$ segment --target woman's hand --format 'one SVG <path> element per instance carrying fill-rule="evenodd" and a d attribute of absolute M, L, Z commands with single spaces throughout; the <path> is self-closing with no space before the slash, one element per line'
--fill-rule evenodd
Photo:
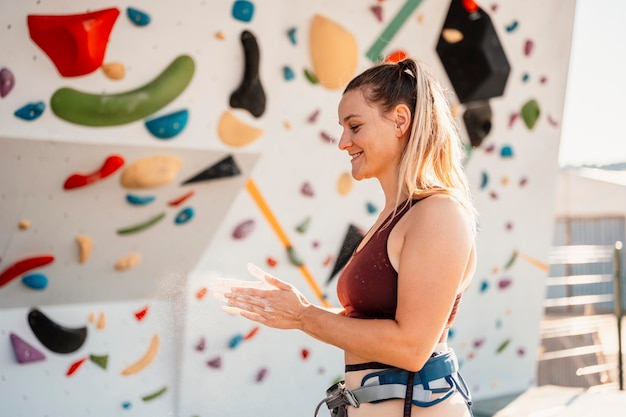
<path fill-rule="evenodd" d="M 229 306 L 235 308 L 241 316 L 271 327 L 281 329 L 299 329 L 303 313 L 310 304 L 302 294 L 292 285 L 270 275 L 250 263 L 249 270 L 253 275 L 269 284 L 272 289 L 261 289 L 241 287 L 233 287 L 225 296 Z"/>

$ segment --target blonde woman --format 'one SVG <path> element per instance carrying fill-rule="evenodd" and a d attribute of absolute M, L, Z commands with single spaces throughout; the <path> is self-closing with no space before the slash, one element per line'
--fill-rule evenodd
<path fill-rule="evenodd" d="M 313 305 L 293 286 L 267 274 L 263 277 L 272 289 L 233 288 L 226 296 L 230 306 L 239 309 L 242 316 L 271 327 L 283 329 L 297 329 L 345 351 L 345 381 L 330 388 L 320 405 L 326 403 L 333 416 L 366 417 L 471 416 L 471 401 L 468 389 L 458 372 L 458 363 L 453 351 L 446 344 L 448 331 L 456 316 L 463 293 L 472 279 L 476 264 L 475 231 L 475 212 L 462 166 L 462 146 L 441 86 L 418 62 L 408 59 L 395 64 L 379 64 L 368 69 L 353 79 L 345 89 L 338 109 L 339 123 L 344 129 L 338 146 L 351 157 L 352 175 L 356 180 L 375 178 L 381 185 L 385 198 L 385 205 L 378 218 L 361 242 L 338 278 L 337 291 L 343 310 L 336 312 Z"/>

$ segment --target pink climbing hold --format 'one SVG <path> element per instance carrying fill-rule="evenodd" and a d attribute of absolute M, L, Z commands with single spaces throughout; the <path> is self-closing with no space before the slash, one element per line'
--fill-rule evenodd
<path fill-rule="evenodd" d="M 378 21 L 378 22 L 382 22 L 383 20 L 383 10 L 381 6 L 379 5 L 375 5 L 370 7 L 371 12 L 372 12 Z"/>
<path fill-rule="evenodd" d="M 238 239 L 242 239 L 248 236 L 254 230 L 255 226 L 255 221 L 251 219 L 243 222 L 238 225 L 234 230 L 232 234 L 233 238 Z"/>
<path fill-rule="evenodd" d="M 102 65 L 106 49 L 113 26 L 120 13 L 118 8 L 109 8 L 93 12 L 70 15 L 28 15 L 27 22 L 31 39 L 45 52 L 52 61 L 61 75 L 65 77 L 70 77 L 86 75 L 96 70 Z"/>
<path fill-rule="evenodd" d="M 259 383 L 263 381 L 266 377 L 268 373 L 268 369 L 264 367 L 260 369 L 259 370 L 256 375 L 256 382 Z"/>
<path fill-rule="evenodd" d="M 314 192 L 312 187 L 310 183 L 307 182 L 303 184 L 301 188 L 301 193 L 306 196 L 310 197 L 314 196 Z"/>
<path fill-rule="evenodd" d="M 15 84 L 15 79 L 13 73 L 7 68 L 2 68 L 0 71 L 0 97 L 5 98 L 13 88 Z"/>
<path fill-rule="evenodd" d="M 524 52 L 525 56 L 530 56 L 532 52 L 534 47 L 534 43 L 531 39 L 526 40 L 526 41 L 524 45 Z"/>
<path fill-rule="evenodd" d="M 212 368 L 216 369 L 220 369 L 222 366 L 222 358 L 219 356 L 216 357 L 207 361 L 207 365 Z"/>
<path fill-rule="evenodd" d="M 10 338 L 15 355 L 16 359 L 20 364 L 33 362 L 38 361 L 45 360 L 45 355 L 41 352 L 26 342 L 18 336 L 11 332 L 10 334 Z"/>

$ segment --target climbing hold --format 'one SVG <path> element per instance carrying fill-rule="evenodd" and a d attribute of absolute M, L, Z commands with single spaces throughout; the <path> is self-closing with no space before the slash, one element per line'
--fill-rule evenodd
<path fill-rule="evenodd" d="M 262 367 L 264 368 L 259 369 L 256 375 L 255 379 L 257 383 L 259 383 L 263 381 L 266 377 L 268 373 L 268 369 L 266 367 Z"/>
<path fill-rule="evenodd" d="M 45 289 L 48 284 L 48 279 L 45 274 L 37 273 L 32 273 L 34 274 L 29 274 L 23 277 L 22 278 L 22 283 L 26 286 L 32 289 L 41 290 Z"/>
<path fill-rule="evenodd" d="M 353 184 L 353 180 L 351 174 L 347 172 L 343 172 L 339 177 L 337 184 L 337 189 L 340 195 L 344 196 L 348 195 L 352 188 Z"/>
<path fill-rule="evenodd" d="M 61 75 L 65 77 L 79 76 L 88 74 L 100 67 L 103 61 L 110 34 L 119 13 L 118 8 L 110 8 L 88 13 L 71 15 L 28 15 L 27 22 L 31 39 L 45 52 L 52 61 Z"/>
<path fill-rule="evenodd" d="M 485 338 L 478 338 L 480 339 L 475 339 L 473 343 L 473 347 L 477 349 L 484 345 L 485 341 L 486 341 Z"/>
<path fill-rule="evenodd" d="M 132 403 L 128 401 L 126 401 L 122 403 L 122 407 L 125 409 L 131 409 L 132 407 Z"/>
<path fill-rule="evenodd" d="M 137 361 L 123 369 L 121 372 L 121 375 L 126 376 L 134 374 L 139 372 L 145 368 L 153 361 L 157 354 L 159 349 L 159 343 L 160 341 L 158 335 L 154 334 L 152 338 L 148 347 L 145 353 Z"/>
<path fill-rule="evenodd" d="M 66 373 L 66 376 L 72 376 L 83 364 L 88 358 L 84 357 L 72 363 L 68 369 Z"/>
<path fill-rule="evenodd" d="M 308 197 L 313 197 L 314 195 L 314 191 L 312 186 L 309 182 L 305 182 L 302 186 L 300 191 L 302 192 L 300 193 Z"/>
<path fill-rule="evenodd" d="M 287 34 L 290 41 L 293 45 L 296 45 L 297 43 L 297 39 L 296 37 L 297 29 L 294 27 L 288 29 Z"/>
<path fill-rule="evenodd" d="M 258 118 L 265 112 L 266 100 L 265 93 L 260 80 L 259 71 L 260 51 L 255 36 L 250 32 L 246 30 L 242 32 L 240 37 L 244 52 L 245 61 L 243 78 L 238 88 L 230 95 L 230 106 L 234 108 L 241 108 L 250 112 L 253 116 Z"/>
<path fill-rule="evenodd" d="M 489 15 L 471 0 L 452 0 L 436 48 L 437 52 L 460 103 L 485 100 L 503 95 L 510 71 L 510 66 Z M 462 34 L 464 41 L 452 43 L 447 40 L 443 32 L 451 29 L 456 30 Z"/>
<path fill-rule="evenodd" d="M 10 333 L 10 338 L 12 346 L 16 359 L 20 364 L 34 362 L 38 361 L 45 360 L 45 355 L 37 349 L 23 340 L 23 339 L 11 332 Z"/>
<path fill-rule="evenodd" d="M 510 24 L 506 26 L 506 31 L 510 33 L 516 30 L 519 24 L 520 23 L 516 20 L 512 21 Z"/>
<path fill-rule="evenodd" d="M 181 185 L 185 185 L 193 183 L 231 177 L 242 174 L 231 154 L 222 159 L 187 180 L 183 181 Z"/>
<path fill-rule="evenodd" d="M 123 271 L 131 269 L 138 265 L 141 260 L 141 254 L 133 252 L 119 258 L 116 262 L 114 266 L 115 270 Z"/>
<path fill-rule="evenodd" d="M 207 361 L 207 365 L 212 368 L 217 369 L 221 368 L 222 366 L 222 358 L 219 356 L 216 357 L 211 359 Z"/>
<path fill-rule="evenodd" d="M 488 100 L 468 104 L 466 110 L 463 115 L 463 119 L 470 141 L 471 146 L 474 148 L 479 147 L 490 132 L 492 127 L 492 111 Z"/>
<path fill-rule="evenodd" d="M 501 148 L 500 155 L 500 156 L 504 158 L 508 158 L 513 157 L 513 150 L 511 146 L 509 145 L 505 145 Z"/>
<path fill-rule="evenodd" d="M 522 77 L 522 81 L 524 82 L 528 82 L 530 78 L 530 74 L 529 74 L 526 72 L 525 72 Z"/>
<path fill-rule="evenodd" d="M 325 284 L 330 284 L 336 274 L 346 265 L 352 254 L 364 236 L 360 229 L 350 223 L 339 253 L 332 271 Z"/>
<path fill-rule="evenodd" d="M 163 395 L 167 391 L 167 387 L 165 386 L 160 389 L 150 394 L 148 394 L 142 397 L 142 401 L 146 402 L 149 401 L 153 400 Z"/>
<path fill-rule="evenodd" d="M 254 230 L 255 226 L 255 221 L 251 219 L 244 221 L 237 226 L 232 233 L 232 237 L 236 239 L 243 239 L 249 235 Z"/>
<path fill-rule="evenodd" d="M 30 221 L 23 219 L 24 220 L 20 220 L 18 224 L 18 229 L 21 230 L 26 230 L 30 229 L 31 225 Z"/>
<path fill-rule="evenodd" d="M 122 80 L 125 76 L 125 66 L 121 63 L 113 62 L 115 63 L 111 63 L 103 64 L 101 68 L 106 77 L 112 80 Z"/>
<path fill-rule="evenodd" d="M 335 90 L 345 86 L 355 73 L 358 61 L 358 46 L 355 37 L 335 22 L 318 14 L 313 17 L 310 29 L 309 47 L 313 69 L 319 83 L 328 89 Z"/>
<path fill-rule="evenodd" d="M 94 363 L 99 366 L 103 369 L 107 369 L 108 363 L 108 359 L 109 355 L 95 355 L 91 354 L 93 355 L 89 355 L 89 359 Z"/>
<path fill-rule="evenodd" d="M 367 202 L 366 205 L 366 209 L 369 214 L 373 214 L 377 212 L 378 210 L 378 209 L 375 204 L 371 202 Z"/>
<path fill-rule="evenodd" d="M 317 109 L 308 117 L 308 122 L 311 123 L 315 123 L 319 117 L 320 111 L 321 110 Z"/>
<path fill-rule="evenodd" d="M 134 8 L 128 7 L 126 10 L 128 19 L 137 26 L 145 26 L 149 24 L 151 20 L 149 15 L 144 12 Z"/>
<path fill-rule="evenodd" d="M 323 140 L 328 143 L 333 144 L 336 142 L 336 139 L 335 139 L 325 131 L 321 131 L 323 132 L 320 132 L 320 135 Z"/>
<path fill-rule="evenodd" d="M 96 325 L 96 329 L 101 330 L 105 329 L 106 327 L 107 322 L 105 314 L 102 312 L 100 312 Z"/>
<path fill-rule="evenodd" d="M 54 261 L 54 256 L 50 255 L 40 255 L 23 259 L 7 267 L 0 275 L 0 288 L 19 276 L 31 270 L 48 264 Z"/>
<path fill-rule="evenodd" d="M 498 288 L 501 289 L 505 289 L 509 287 L 512 283 L 512 279 L 507 277 L 503 278 L 501 278 L 498 282 Z"/>
<path fill-rule="evenodd" d="M 507 348 L 511 341 L 511 339 L 506 339 L 500 344 L 496 350 L 496 354 L 498 354 L 502 352 Z"/>
<path fill-rule="evenodd" d="M 243 340 L 244 340 L 244 336 L 241 334 L 237 334 L 230 338 L 228 345 L 230 349 L 233 349 L 240 345 Z"/>
<path fill-rule="evenodd" d="M 375 5 L 370 7 L 370 11 L 373 13 L 379 23 L 383 21 L 383 11 L 382 6 L 378 5 Z"/>
<path fill-rule="evenodd" d="M 481 293 L 483 293 L 487 291 L 489 287 L 489 285 L 488 281 L 484 280 L 483 280 L 480 285 L 480 289 L 479 289 Z"/>
<path fill-rule="evenodd" d="M 405 51 L 401 50 L 395 50 L 390 53 L 385 57 L 384 62 L 387 63 L 397 63 L 406 59 L 407 58 L 407 54 Z"/>
<path fill-rule="evenodd" d="M 204 337 L 201 337 L 195 347 L 195 350 L 200 352 L 205 350 L 206 345 L 206 341 Z"/>
<path fill-rule="evenodd" d="M 307 217 L 307 218 L 303 220 L 300 224 L 296 226 L 296 231 L 300 233 L 304 233 L 307 231 L 311 221 L 311 217 Z"/>
<path fill-rule="evenodd" d="M 454 44 L 462 41 L 464 37 L 462 32 L 456 29 L 443 29 L 441 35 L 445 40 L 447 42 L 450 44 Z"/>
<path fill-rule="evenodd" d="M 480 189 L 485 189 L 487 186 L 489 181 L 489 177 L 487 172 L 485 171 L 484 170 L 481 174 L 481 182 Z"/>
<path fill-rule="evenodd" d="M 255 326 L 244 336 L 244 340 L 246 341 L 251 339 L 257 334 L 260 329 L 260 327 L 259 326 Z"/>
<path fill-rule="evenodd" d="M 269 267 L 275 267 L 278 263 L 278 262 L 275 258 L 271 257 L 267 257 L 266 262 Z"/>
<path fill-rule="evenodd" d="M 559 125 L 559 122 L 550 115 L 548 115 L 547 118 L 550 125 L 556 127 Z"/>
<path fill-rule="evenodd" d="M 166 185 L 174 181 L 182 163 L 181 159 L 172 155 L 156 155 L 139 159 L 128 166 L 123 172 L 120 180 L 123 187 L 132 189 L 151 188 Z"/>
<path fill-rule="evenodd" d="M 248 145 L 257 139 L 263 134 L 263 130 L 250 126 L 241 121 L 230 111 L 225 111 L 222 115 L 218 123 L 218 135 L 224 144 L 231 146 L 240 147 Z"/>
<path fill-rule="evenodd" d="M 165 212 L 163 212 L 141 223 L 120 229 L 117 230 L 117 233 L 121 235 L 133 234 L 144 230 L 156 224 L 160 221 L 165 217 Z"/>
<path fill-rule="evenodd" d="M 178 57 L 153 80 L 136 89 L 115 94 L 93 94 L 66 87 L 61 88 L 55 91 L 50 100 L 51 109 L 58 117 L 68 122 L 88 126 L 111 126 L 122 125 L 142 119 L 158 111 L 171 102 L 184 91 L 192 79 L 195 68 L 195 64 L 192 58 L 186 55 L 182 55 Z"/>
<path fill-rule="evenodd" d="M 63 354 L 74 352 L 84 345 L 87 335 L 87 327 L 73 328 L 68 328 L 54 322 L 36 308 L 32 308 L 28 315 L 28 322 L 31 329 L 37 338 L 45 347 L 54 352 Z"/>
<path fill-rule="evenodd" d="M 4 97 L 8 95 L 13 88 L 15 84 L 15 78 L 11 70 L 5 67 L 0 70 L 0 97 L 4 98 Z"/>
<path fill-rule="evenodd" d="M 224 40 L 225 38 L 225 34 L 221 31 L 217 31 L 214 36 L 215 36 L 216 39 L 220 40 Z"/>
<path fill-rule="evenodd" d="M 66 190 L 83 187 L 101 180 L 111 175 L 124 165 L 125 161 L 122 156 L 113 154 L 107 157 L 102 166 L 94 172 L 90 174 L 82 174 L 76 173 L 67 178 L 63 187 Z"/>
<path fill-rule="evenodd" d="M 79 249 L 79 263 L 84 264 L 88 259 L 92 251 L 93 246 L 93 242 L 90 236 L 84 235 L 76 235 L 76 241 L 78 245 Z"/>
<path fill-rule="evenodd" d="M 314 85 L 318 84 L 318 80 L 316 76 L 312 72 L 305 68 L 304 70 L 304 74 L 306 78 L 310 83 Z"/>
<path fill-rule="evenodd" d="M 289 247 L 286 247 L 287 254 L 290 261 L 294 266 L 299 267 L 304 265 L 303 261 L 296 251 L 292 246 L 287 246 Z"/>
<path fill-rule="evenodd" d="M 45 104 L 42 100 L 38 102 L 29 103 L 20 108 L 14 112 L 15 116 L 24 120 L 29 121 L 35 120 L 41 116 L 45 109 Z"/>
<path fill-rule="evenodd" d="M 182 110 L 180 111 L 149 120 L 145 122 L 145 126 L 152 135 L 160 139 L 169 139 L 174 137 L 181 133 L 186 126 L 188 119 L 188 110 Z"/>
<path fill-rule="evenodd" d="M 284 66 L 283 69 L 283 76 L 286 81 L 290 81 L 294 79 L 295 77 L 295 75 L 292 69 L 288 66 Z"/>
<path fill-rule="evenodd" d="M 531 40 L 529 39 L 525 41 L 524 46 L 524 55 L 526 56 L 530 56 L 534 48 L 534 42 Z"/>
<path fill-rule="evenodd" d="M 507 262 L 504 267 L 504 270 L 508 270 L 515 262 L 517 258 L 518 254 L 518 252 L 516 251 L 514 251 L 511 256 Z"/>
<path fill-rule="evenodd" d="M 303 360 L 309 359 L 308 358 L 310 353 L 308 349 L 304 348 L 302 348 L 300 353 Z"/>
<path fill-rule="evenodd" d="M 144 319 L 148 311 L 148 306 L 146 306 L 134 313 L 134 315 L 137 321 L 140 321 Z"/>
<path fill-rule="evenodd" d="M 134 194 L 127 194 L 126 197 L 127 202 L 133 205 L 141 206 L 146 205 L 155 201 L 156 197 L 152 195 L 150 196 L 142 196 Z"/>
<path fill-rule="evenodd" d="M 193 217 L 194 216 L 194 212 L 193 208 L 189 207 L 185 208 L 179 212 L 175 218 L 175 224 L 181 225 L 186 223 L 190 221 Z"/>
<path fill-rule="evenodd" d="M 195 194 L 195 191 L 192 190 L 181 196 L 173 200 L 171 200 L 166 204 L 171 207 L 175 207 L 181 204 Z"/>
<path fill-rule="evenodd" d="M 522 120 L 523 118 L 525 124 L 528 129 L 533 129 L 536 123 L 539 118 L 541 112 L 540 109 L 539 104 L 535 99 L 531 99 L 525 103 L 522 107 L 521 112 Z"/>
<path fill-rule="evenodd" d="M 232 14 L 233 18 L 243 22 L 250 22 L 253 17 L 254 13 L 254 4 L 249 1 L 243 0 L 238 0 L 233 3 Z"/>

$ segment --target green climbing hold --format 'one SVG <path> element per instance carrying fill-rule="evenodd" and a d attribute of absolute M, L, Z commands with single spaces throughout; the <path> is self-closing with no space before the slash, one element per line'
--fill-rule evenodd
<path fill-rule="evenodd" d="M 540 115 L 540 108 L 538 103 L 535 99 L 531 99 L 522 106 L 521 112 L 522 118 L 528 129 L 533 129 Z"/>
<path fill-rule="evenodd" d="M 89 359 L 94 363 L 99 366 L 103 369 L 107 369 L 108 361 L 108 355 L 89 355 Z"/>

